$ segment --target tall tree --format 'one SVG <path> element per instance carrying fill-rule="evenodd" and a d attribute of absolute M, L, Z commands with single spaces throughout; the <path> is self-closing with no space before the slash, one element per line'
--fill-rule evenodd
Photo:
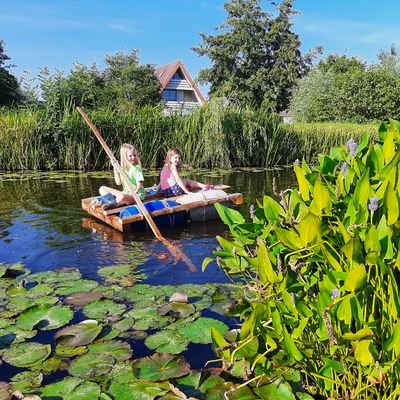
<path fill-rule="evenodd" d="M 105 62 L 107 66 L 104 72 L 105 89 L 109 98 L 114 99 L 120 106 L 129 107 L 141 107 L 147 105 L 156 105 L 160 100 L 160 93 L 161 85 L 155 74 L 154 67 L 148 64 L 142 65 L 139 64 L 138 50 L 132 50 L 131 54 L 125 54 L 120 52 L 105 58 Z"/>
<path fill-rule="evenodd" d="M 8 70 L 13 66 L 5 64 L 11 59 L 5 52 L 5 44 L 3 40 L 0 40 L 0 106 L 8 106 L 18 102 L 21 100 L 21 94 L 18 81 Z"/>
<path fill-rule="evenodd" d="M 200 71 L 199 76 L 200 83 L 210 83 L 210 97 L 225 97 L 229 102 L 241 105 L 252 105 L 256 107 L 262 106 L 275 111 L 280 111 L 286 108 L 289 102 L 291 91 L 296 81 L 306 73 L 311 64 L 312 54 L 302 55 L 300 49 L 300 41 L 297 35 L 291 31 L 292 27 L 291 17 L 297 12 L 292 9 L 292 0 L 284 0 L 281 4 L 271 3 L 278 13 L 275 18 L 272 13 L 265 12 L 260 5 L 261 0 L 230 0 L 223 5 L 227 13 L 227 21 L 217 28 L 220 32 L 215 35 L 207 35 L 201 32 L 202 44 L 192 49 L 201 56 L 208 56 L 213 66 Z"/>

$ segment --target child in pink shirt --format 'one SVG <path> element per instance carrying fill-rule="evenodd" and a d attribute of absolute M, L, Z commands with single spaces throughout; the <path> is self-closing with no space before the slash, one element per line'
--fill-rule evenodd
<path fill-rule="evenodd" d="M 213 188 L 213 185 L 206 185 L 196 181 L 187 179 L 182 179 L 179 174 L 179 171 L 182 160 L 182 154 L 180 150 L 176 148 L 171 148 L 167 153 L 164 166 L 161 171 L 160 178 L 159 192 L 167 197 L 178 196 L 184 193 L 188 194 L 192 190 L 197 189 L 208 190 Z"/>

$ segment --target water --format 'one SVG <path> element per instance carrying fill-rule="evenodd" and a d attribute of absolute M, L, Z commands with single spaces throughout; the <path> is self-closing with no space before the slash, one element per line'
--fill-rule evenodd
<path fill-rule="evenodd" d="M 219 221 L 211 221 L 204 223 L 198 223 L 162 230 L 162 234 L 170 241 L 181 249 L 196 267 L 195 271 L 189 269 L 186 263 L 176 261 L 162 243 L 156 240 L 150 231 L 123 234 L 101 223 L 81 209 L 81 199 L 95 195 L 101 185 L 115 186 L 111 173 L 52 172 L 48 173 L 36 173 L 27 172 L 19 174 L 0 174 L 0 262 L 9 263 L 21 262 L 33 272 L 45 271 L 63 267 L 77 267 L 85 278 L 98 279 L 96 272 L 99 267 L 126 264 L 138 265 L 146 277 L 146 282 L 152 284 L 206 283 L 226 282 L 226 277 L 215 263 L 211 263 L 205 273 L 201 272 L 201 265 L 205 257 L 212 256 L 212 251 L 217 246 L 216 235 L 226 234 L 227 228 Z M 264 194 L 272 195 L 272 181 L 274 176 L 279 190 L 285 189 L 294 184 L 291 169 L 266 170 L 262 169 L 242 169 L 230 171 L 201 171 L 191 174 L 192 178 L 214 184 L 226 184 L 231 186 L 230 192 L 241 192 L 244 196 L 244 203 L 239 209 L 248 218 L 250 205 L 261 199 Z M 157 174 L 153 173 L 145 176 L 146 184 L 150 186 L 157 181 Z"/>

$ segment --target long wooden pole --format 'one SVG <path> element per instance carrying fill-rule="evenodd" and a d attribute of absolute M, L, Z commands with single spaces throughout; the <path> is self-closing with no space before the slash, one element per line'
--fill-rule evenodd
<path fill-rule="evenodd" d="M 103 148 L 111 160 L 114 167 L 116 168 L 122 179 L 129 189 L 139 209 L 143 215 L 153 232 L 157 239 L 162 240 L 163 237 L 151 216 L 150 215 L 129 179 L 125 172 L 120 165 L 114 156 L 114 155 L 102 137 L 100 133 L 96 127 L 81 107 L 77 106 L 77 110 L 82 116 L 85 121 L 89 126 L 101 144 Z"/>
<path fill-rule="evenodd" d="M 78 106 L 76 108 L 93 132 L 112 162 L 112 163 L 128 187 L 138 207 L 152 230 L 157 239 L 164 243 L 173 256 L 181 258 L 186 263 L 191 271 L 195 271 L 196 267 L 186 255 L 179 249 L 163 237 L 151 216 L 147 210 L 125 172 L 119 164 L 111 150 L 106 143 L 98 130 L 82 108 Z"/>

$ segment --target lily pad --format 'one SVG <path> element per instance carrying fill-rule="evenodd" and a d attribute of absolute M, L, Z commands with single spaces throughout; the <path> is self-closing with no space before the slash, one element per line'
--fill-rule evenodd
<path fill-rule="evenodd" d="M 90 353 L 78 357 L 72 361 L 69 367 L 69 371 L 70 375 L 77 377 L 87 378 L 91 378 L 105 375 L 110 371 L 115 363 L 115 358 L 110 354 L 101 354 Z"/>
<path fill-rule="evenodd" d="M 35 273 L 28 276 L 27 279 L 30 282 L 57 283 L 66 281 L 68 282 L 72 281 L 76 281 L 82 278 L 81 273 L 76 269 L 69 270 L 55 271 L 48 271 Z"/>
<path fill-rule="evenodd" d="M 32 299 L 45 296 L 53 292 L 54 288 L 48 284 L 39 284 L 30 289 L 26 289 L 25 287 L 12 285 L 7 290 L 6 294 L 10 297 L 23 297 Z"/>
<path fill-rule="evenodd" d="M 37 330 L 28 331 L 20 329 L 18 327 L 11 325 L 4 329 L 0 329 L 0 349 L 7 347 L 12 344 L 15 344 L 23 342 L 27 339 L 29 339 L 37 335 Z"/>
<path fill-rule="evenodd" d="M 23 343 L 15 345 L 10 348 L 5 350 L 2 354 L 2 359 L 6 362 L 14 366 L 23 368 L 38 365 L 44 361 L 51 353 L 51 347 L 48 343 L 47 345 L 34 342 L 30 342 L 28 343 Z"/>
<path fill-rule="evenodd" d="M 179 330 L 179 333 L 187 337 L 191 342 L 205 344 L 212 343 L 211 334 L 211 327 L 213 327 L 223 334 L 229 330 L 228 326 L 222 322 L 218 320 L 210 318 L 200 318 L 190 324 L 184 327 Z"/>
<path fill-rule="evenodd" d="M 97 282 L 93 280 L 88 280 L 80 279 L 77 281 L 64 281 L 59 285 L 57 287 L 55 291 L 58 295 L 69 295 L 73 293 L 82 292 L 88 291 L 86 292 L 88 292 L 98 287 L 99 286 L 98 282 Z"/>
<path fill-rule="evenodd" d="M 190 342 L 187 338 L 181 335 L 174 331 L 170 330 L 166 330 L 155 333 L 155 334 L 147 337 L 145 341 L 145 345 L 149 348 L 156 351 L 160 353 L 165 353 L 178 354 L 182 352 L 187 349 L 187 347 Z"/>
<path fill-rule="evenodd" d="M 166 382 L 145 382 L 133 382 L 129 384 L 125 384 L 113 383 L 110 386 L 109 391 L 115 400 L 151 400 L 157 398 L 166 394 L 169 392 L 169 384 Z"/>
<path fill-rule="evenodd" d="M 41 394 L 42 400 L 60 399 L 67 400 L 98 400 L 101 392 L 100 387 L 96 383 L 83 380 L 78 378 L 72 377 L 67 377 L 61 381 L 50 384 L 46 386 L 41 390 Z"/>
<path fill-rule="evenodd" d="M 123 314 L 126 308 L 125 304 L 118 304 L 111 300 L 98 300 L 92 302 L 88 304 L 83 308 L 83 312 L 87 317 L 97 319 L 102 319 L 104 320 L 110 317 L 117 316 Z"/>
<path fill-rule="evenodd" d="M 110 354 L 118 361 L 124 361 L 130 359 L 132 356 L 132 350 L 129 343 L 121 341 L 105 341 L 107 342 L 94 343 L 88 346 L 89 353 L 98 354 Z"/>
<path fill-rule="evenodd" d="M 10 298 L 10 302 L 8 308 L 12 309 L 11 308 L 16 310 L 20 312 L 25 310 L 35 304 L 37 305 L 44 304 L 52 304 L 50 305 L 56 304 L 59 300 L 59 298 L 54 296 L 46 296 L 44 297 L 39 297 L 32 299 L 31 298 L 19 297 Z"/>
<path fill-rule="evenodd" d="M 41 305 L 36 305 L 24 311 L 17 319 L 17 326 L 26 330 L 31 330 L 36 327 L 41 330 L 49 330 L 58 328 L 68 323 L 73 317 L 73 311 L 69 307 L 61 306 L 53 306 L 49 304 L 45 304 Z"/>
<path fill-rule="evenodd" d="M 136 308 L 126 313 L 126 315 L 134 318 L 135 323 L 132 327 L 136 330 L 142 330 L 155 329 L 160 328 L 169 324 L 172 319 L 167 317 L 162 317 L 161 318 L 154 306 L 150 307 L 142 308 Z"/>
<path fill-rule="evenodd" d="M 96 300 L 99 300 L 104 296 L 102 292 L 96 291 L 85 291 L 83 292 L 76 292 L 71 294 L 64 299 L 64 303 L 80 307 L 84 306 L 89 303 Z"/>
<path fill-rule="evenodd" d="M 196 310 L 196 308 L 191 304 L 184 303 L 178 302 L 172 302 L 158 307 L 157 310 L 160 315 L 171 315 L 172 317 L 179 318 L 186 318 L 193 314 Z"/>
<path fill-rule="evenodd" d="M 164 381 L 173 378 L 177 378 L 186 375 L 190 372 L 190 365 L 185 361 L 183 357 L 166 354 L 161 354 L 157 353 L 149 357 L 145 357 L 136 360 L 131 364 L 135 375 L 138 379 L 143 380 Z"/>
<path fill-rule="evenodd" d="M 24 371 L 13 376 L 11 379 L 13 391 L 20 390 L 22 393 L 33 392 L 35 389 L 40 387 L 43 380 L 43 374 L 38 371 Z"/>
<path fill-rule="evenodd" d="M 74 347 L 66 346 L 59 344 L 58 344 L 55 349 L 55 353 L 58 357 L 63 358 L 70 358 L 78 355 L 82 355 L 86 353 L 87 351 L 87 347 L 85 346 Z"/>
<path fill-rule="evenodd" d="M 84 320 L 77 324 L 66 327 L 62 329 L 55 334 L 55 338 L 58 343 L 67 346 L 75 347 L 79 346 L 83 346 L 93 342 L 100 333 L 103 327 L 102 325 L 95 320 Z"/>

